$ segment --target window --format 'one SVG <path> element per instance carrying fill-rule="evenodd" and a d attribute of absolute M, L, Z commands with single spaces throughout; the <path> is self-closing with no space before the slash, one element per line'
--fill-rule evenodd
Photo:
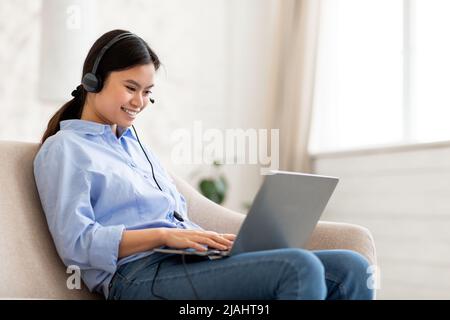
<path fill-rule="evenodd" d="M 413 137 L 418 141 L 433 141 L 450 139 L 450 40 L 449 36 L 450 24 L 449 14 L 450 10 L 450 0 L 417 0 L 411 3 L 411 13 L 415 18 L 411 27 L 414 37 L 411 56 L 412 78 L 411 92 L 413 116 Z"/>
<path fill-rule="evenodd" d="M 450 71 L 450 40 L 446 39 L 446 33 L 450 26 L 450 19 L 446 19 L 446 13 L 450 12 L 450 1 L 446 0 L 325 0 L 322 7 L 321 28 L 318 50 L 314 109 L 310 149 L 311 153 L 387 145 L 423 142 L 450 139 L 450 125 L 446 124 L 450 116 Z"/>

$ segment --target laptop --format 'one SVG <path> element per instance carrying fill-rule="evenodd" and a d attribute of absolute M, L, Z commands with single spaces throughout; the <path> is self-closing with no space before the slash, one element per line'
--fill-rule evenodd
<path fill-rule="evenodd" d="M 285 248 L 304 248 L 308 241 L 340 179 L 334 177 L 277 170 L 266 176 L 239 231 L 231 249 L 226 251 L 214 250 L 199 251 L 194 249 L 177 249 L 165 247 L 153 249 L 156 252 L 173 253 L 177 254 L 207 256 L 211 258 L 218 258 L 248 252 Z"/>

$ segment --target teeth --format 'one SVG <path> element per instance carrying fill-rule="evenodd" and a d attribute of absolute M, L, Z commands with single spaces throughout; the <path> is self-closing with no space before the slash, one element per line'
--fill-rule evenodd
<path fill-rule="evenodd" d="M 129 110 L 123 107 L 121 109 L 129 114 L 133 116 L 137 115 L 138 112 Z"/>

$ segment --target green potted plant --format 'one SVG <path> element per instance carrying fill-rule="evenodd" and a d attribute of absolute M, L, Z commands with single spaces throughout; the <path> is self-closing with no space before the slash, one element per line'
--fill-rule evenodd
<path fill-rule="evenodd" d="M 198 183 L 198 187 L 201 193 L 206 197 L 212 201 L 218 204 L 222 204 L 225 200 L 228 189 L 228 183 L 224 175 L 220 171 L 221 163 L 214 161 L 213 163 L 214 173 L 206 177 L 200 179 Z"/>

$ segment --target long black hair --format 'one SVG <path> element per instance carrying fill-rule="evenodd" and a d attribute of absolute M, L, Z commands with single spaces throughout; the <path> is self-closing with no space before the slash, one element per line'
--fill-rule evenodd
<path fill-rule="evenodd" d="M 145 41 L 138 37 L 129 37 L 119 41 L 106 51 L 99 64 L 96 73 L 102 79 L 104 83 L 111 72 L 125 70 L 138 65 L 153 63 L 155 70 L 158 70 L 161 64 L 158 57 Z M 87 93 L 81 85 L 77 87 L 80 94 L 64 104 L 52 117 L 49 122 L 46 130 L 41 140 L 42 145 L 47 138 L 57 133 L 60 129 L 60 122 L 64 120 L 75 119 L 80 119 L 86 99 Z M 83 65 L 83 73 L 80 78 L 85 74 L 92 71 L 94 63 L 102 48 L 111 40 L 115 37 L 121 34 L 129 31 L 116 29 L 108 32 L 97 39 L 89 51 Z"/>

